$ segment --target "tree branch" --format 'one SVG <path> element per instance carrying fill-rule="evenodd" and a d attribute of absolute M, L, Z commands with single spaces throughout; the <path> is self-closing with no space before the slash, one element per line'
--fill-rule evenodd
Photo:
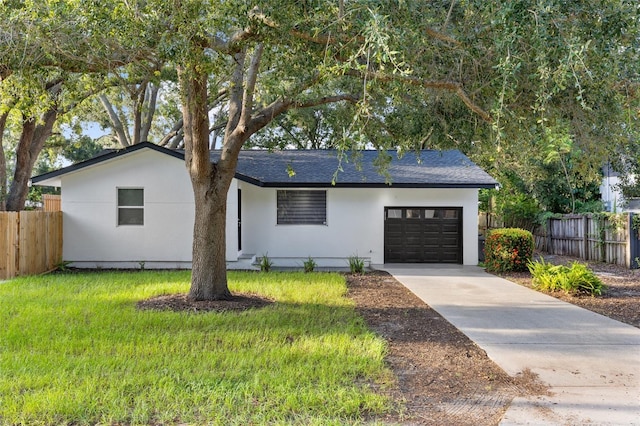
<path fill-rule="evenodd" d="M 250 121 L 248 132 L 253 134 L 261 129 L 271 122 L 276 117 L 286 111 L 293 108 L 308 108 L 321 105 L 345 101 L 356 103 L 359 99 L 358 97 L 350 94 L 344 94 L 342 95 L 328 96 L 306 101 L 282 100 L 274 102 L 257 112 Z"/>
<path fill-rule="evenodd" d="M 246 28 L 248 29 L 238 31 L 233 34 L 228 40 L 225 40 L 219 36 L 215 35 L 210 37 L 207 45 L 203 47 L 208 47 L 218 52 L 229 54 L 234 55 L 232 54 L 238 53 L 241 49 L 240 45 L 242 41 L 244 41 L 252 37 L 253 33 L 250 28 Z"/>
<path fill-rule="evenodd" d="M 187 69 L 178 66 L 178 76 L 181 89 L 183 119 L 184 123 L 185 155 L 185 163 L 193 184 L 201 184 L 211 179 L 212 166 L 209 155 L 208 132 L 208 110 L 207 106 L 208 80 L 208 74 L 191 63 Z"/>
<path fill-rule="evenodd" d="M 5 202 L 7 194 L 7 168 L 5 154 L 3 144 L 3 140 L 4 132 L 6 125 L 7 119 L 11 109 L 8 109 L 1 114 L 0 115 L 0 211 L 4 211 L 6 206 L 5 207 Z"/>
<path fill-rule="evenodd" d="M 129 137 L 121 121 L 107 97 L 103 94 L 99 94 L 99 98 L 107 113 L 112 123 L 114 131 L 116 132 L 117 137 L 121 144 L 125 147 L 131 145 Z"/>
<path fill-rule="evenodd" d="M 441 31 L 445 31 L 449 23 L 456 0 L 451 0 L 451 2 L 445 21 L 442 26 L 441 29 Z"/>
<path fill-rule="evenodd" d="M 355 41 L 360 42 L 364 42 L 365 38 L 361 36 L 352 37 L 348 37 L 334 34 L 330 35 L 311 35 L 305 32 L 296 29 L 292 29 L 288 32 L 296 38 L 316 44 L 325 45 Z M 251 11 L 251 17 L 256 19 L 266 26 L 275 29 L 279 29 L 281 25 L 268 17 L 256 7 Z M 442 41 L 457 45 L 461 44 L 460 42 L 447 35 L 435 30 L 431 28 L 426 28 L 425 32 L 432 37 Z M 339 20 L 344 16 L 344 4 L 343 0 L 339 0 Z"/>
<path fill-rule="evenodd" d="M 390 75 L 373 72 L 367 72 L 365 73 L 353 70 L 346 73 L 348 75 L 356 76 L 363 79 L 366 76 L 371 79 L 375 79 L 379 81 L 386 82 L 397 81 L 419 87 L 433 89 L 444 90 L 455 93 L 458 97 L 468 108 L 479 116 L 483 120 L 489 123 L 493 123 L 493 118 L 479 106 L 472 101 L 465 91 L 460 83 L 449 81 L 442 81 L 424 80 L 417 77 L 404 75 Z"/>
<path fill-rule="evenodd" d="M 239 122 L 240 126 L 246 127 L 253 111 L 253 105 L 255 88 L 258 74 L 259 67 L 263 51 L 263 44 L 258 44 L 252 57 L 247 73 L 247 81 L 245 85 L 243 104 L 242 107 L 242 111 Z"/>
<path fill-rule="evenodd" d="M 183 126 L 183 119 L 179 119 L 176 123 L 172 128 L 158 143 L 158 145 L 163 146 L 164 146 L 168 145 L 170 140 L 176 136 L 182 130 Z"/>
<path fill-rule="evenodd" d="M 145 91 L 145 99 L 146 109 L 142 126 L 141 130 L 140 139 L 142 141 L 147 141 L 148 137 L 152 124 L 156 108 L 158 92 L 160 87 L 154 84 L 149 84 L 149 90 Z"/>
<path fill-rule="evenodd" d="M 166 146 L 171 149 L 175 149 L 179 146 L 183 139 L 182 135 L 184 122 L 182 118 L 180 118 L 171 129 L 157 144 L 161 146 Z M 218 92 L 209 103 L 208 106 L 209 111 L 220 103 L 228 92 L 225 88 L 218 91 Z M 226 125 L 226 121 L 221 126 L 223 129 Z M 215 127 L 208 130 L 211 132 L 215 130 Z"/>
<path fill-rule="evenodd" d="M 131 97 L 134 103 L 134 109 L 133 113 L 134 117 L 134 122 L 133 137 L 132 144 L 137 144 L 142 141 L 140 137 L 141 135 L 142 119 L 144 102 L 146 97 L 147 91 L 148 81 L 143 81 L 137 89 L 136 91 L 133 85 Z"/>
<path fill-rule="evenodd" d="M 302 102 L 293 102 L 292 108 L 309 108 L 317 106 L 322 105 L 344 101 L 353 103 L 357 103 L 360 99 L 359 97 L 351 94 L 344 94 L 342 95 L 328 96 Z"/>
<path fill-rule="evenodd" d="M 241 130 L 238 125 L 241 117 L 243 106 L 243 94 L 244 72 L 244 67 L 246 51 L 235 53 L 234 57 L 236 64 L 230 83 L 229 112 L 229 117 L 226 128 L 225 134 L 230 135 L 238 133 L 244 133 L 246 129 L 243 127 Z M 243 138 L 228 138 L 232 146 L 225 147 L 233 152 L 240 149 L 243 141 L 239 141 Z M 221 157 L 221 162 L 225 156 L 224 151 Z M 240 143 L 240 147 L 236 146 Z"/>

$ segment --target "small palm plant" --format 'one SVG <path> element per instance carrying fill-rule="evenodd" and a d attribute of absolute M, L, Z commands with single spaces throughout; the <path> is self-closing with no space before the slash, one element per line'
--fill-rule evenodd
<path fill-rule="evenodd" d="M 365 263 L 364 259 L 363 259 L 356 255 L 355 255 L 348 257 L 350 272 L 354 274 L 363 274 L 364 272 L 364 267 Z"/>
<path fill-rule="evenodd" d="M 272 269 L 273 263 L 269 257 L 268 258 L 268 253 L 265 253 L 262 257 L 260 263 L 260 270 L 263 272 L 268 272 Z"/>
<path fill-rule="evenodd" d="M 313 272 L 314 270 L 317 266 L 317 264 L 314 259 L 310 256 L 309 256 L 307 260 L 303 262 L 304 272 L 306 273 Z"/>

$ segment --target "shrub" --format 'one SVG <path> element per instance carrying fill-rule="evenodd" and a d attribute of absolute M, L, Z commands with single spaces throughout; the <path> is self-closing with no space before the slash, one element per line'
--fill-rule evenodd
<path fill-rule="evenodd" d="M 545 262 L 542 258 L 541 261 L 529 262 L 527 266 L 532 275 L 534 288 L 550 292 L 561 291 L 574 295 L 579 294 L 588 294 L 592 296 L 601 295 L 606 288 L 602 282 L 584 263 L 576 262 L 571 263 L 570 267 L 562 265 L 553 265 Z"/>
<path fill-rule="evenodd" d="M 513 228 L 492 229 L 488 234 L 485 241 L 485 263 L 487 270 L 494 272 L 521 271 L 526 271 L 528 262 L 531 260 L 534 248 L 534 242 L 532 233 L 523 229 Z"/>
<path fill-rule="evenodd" d="M 269 258 L 266 252 L 262 257 L 260 263 L 260 270 L 263 272 L 268 272 L 272 269 L 273 263 Z"/>
<path fill-rule="evenodd" d="M 355 255 L 348 257 L 348 259 L 350 268 L 350 272 L 356 274 L 363 274 L 364 272 L 364 266 L 365 264 L 364 259 L 361 258 L 356 255 Z"/>
<path fill-rule="evenodd" d="M 317 266 L 317 264 L 314 259 L 310 256 L 309 256 L 307 260 L 303 262 L 304 272 L 309 273 L 309 272 L 313 272 L 314 270 Z"/>
<path fill-rule="evenodd" d="M 540 209 L 537 202 L 533 197 L 522 192 L 522 189 L 513 186 L 513 184 L 506 184 L 511 187 L 499 190 L 491 190 L 494 196 L 494 213 L 502 219 L 505 227 L 510 228 L 520 228 L 529 230 L 533 230 L 537 225 L 537 217 L 540 213 Z"/>

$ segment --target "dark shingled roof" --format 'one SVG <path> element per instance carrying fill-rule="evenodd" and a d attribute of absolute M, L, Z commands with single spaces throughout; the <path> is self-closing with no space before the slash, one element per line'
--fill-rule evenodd
<path fill-rule="evenodd" d="M 235 178 L 262 187 L 376 187 L 392 186 L 397 187 L 432 188 L 493 188 L 496 184 L 495 180 L 461 153 L 454 150 L 443 151 L 421 150 L 418 157 L 414 151 L 398 158 L 396 151 L 388 151 L 391 161 L 387 169 L 388 176 L 381 175 L 374 164 L 379 155 L 378 151 L 361 151 L 354 160 L 351 155 L 346 155 L 339 162 L 337 150 L 290 150 L 269 152 L 265 150 L 244 150 L 240 153 Z M 33 177 L 31 182 L 36 183 L 97 164 L 140 149 L 148 148 L 184 160 L 184 152 L 174 151 L 146 142 L 123 149 L 111 151 L 88 160 L 56 171 Z M 214 163 L 219 156 L 220 151 L 213 151 L 211 157 Z"/>
<path fill-rule="evenodd" d="M 495 180 L 460 152 L 452 150 L 446 151 L 422 150 L 418 156 L 413 152 L 407 153 L 399 159 L 395 151 L 388 151 L 391 161 L 387 169 L 388 176 L 381 174 L 374 164 L 379 155 L 378 151 L 361 151 L 355 159 L 346 154 L 340 162 L 337 151 L 327 150 L 290 150 L 269 152 L 261 150 L 245 150 L 240 153 L 237 169 L 236 177 L 241 180 L 265 187 L 323 187 L 332 186 L 332 180 L 337 187 L 380 187 L 389 185 L 401 187 L 428 187 L 435 188 L 446 187 L 493 188 L 496 184 Z M 215 161 L 219 153 L 214 152 L 211 159 Z"/>

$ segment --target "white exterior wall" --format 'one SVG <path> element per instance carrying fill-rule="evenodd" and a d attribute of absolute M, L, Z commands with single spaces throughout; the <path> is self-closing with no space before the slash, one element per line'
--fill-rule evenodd
<path fill-rule="evenodd" d="M 618 189 L 619 179 L 617 176 L 605 176 L 599 189 L 602 196 L 602 199 L 605 204 L 605 210 L 611 212 L 620 212 L 624 210 L 624 199 L 621 193 Z"/>
<path fill-rule="evenodd" d="M 145 268 L 189 268 L 191 264 L 194 206 L 191 185 L 183 160 L 145 148 L 62 176 L 62 206 L 64 222 L 63 259 L 79 267 L 120 267 L 139 268 L 142 261 Z M 242 189 L 242 257 L 267 255 L 279 266 L 301 267 L 304 260 L 310 255 L 321 267 L 348 267 L 346 257 L 356 255 L 374 264 L 384 263 L 384 207 L 463 207 L 463 264 L 474 265 L 478 263 L 477 189 L 327 188 L 327 225 L 277 225 L 276 188 L 260 188 L 234 179 L 228 193 L 226 234 L 227 242 L 226 257 L 230 267 L 239 265 L 238 238 L 238 188 Z M 117 226 L 117 188 L 144 188 L 144 226 Z"/>
<path fill-rule="evenodd" d="M 276 188 L 260 188 L 241 182 L 243 202 L 243 221 L 242 226 L 243 252 L 255 254 L 259 257 L 266 254 L 278 266 L 300 266 L 309 255 L 321 266 L 348 266 L 345 259 L 349 256 L 357 255 L 375 264 L 382 264 L 384 260 L 384 207 L 463 207 L 463 264 L 475 266 L 478 262 L 478 223 L 477 189 L 415 189 L 393 188 L 375 189 L 327 188 L 327 225 L 277 225 Z"/>
<path fill-rule="evenodd" d="M 144 268 L 191 268 L 194 210 L 193 193 L 184 161 L 146 148 L 63 176 L 61 181 L 62 187 L 63 235 L 63 259 L 78 267 L 141 268 L 140 262 L 144 262 Z M 144 188 L 144 225 L 117 226 L 117 188 Z M 227 260 L 237 260 L 237 236 L 236 223 L 228 219 L 227 234 Z M 237 186 L 235 179 L 230 192 L 228 214 L 232 217 L 237 217 Z"/>
<path fill-rule="evenodd" d="M 183 161 L 155 151 L 144 149 L 62 176 L 63 246 L 63 258 L 77 266 L 92 267 L 140 267 L 139 262 L 145 262 L 145 267 L 186 267 L 190 266 L 194 211 L 191 185 Z M 117 188 L 144 188 L 144 225 L 117 226 Z"/>
<path fill-rule="evenodd" d="M 636 212 L 640 211 L 637 204 L 634 200 L 629 201 L 625 199 L 618 187 L 620 180 L 618 176 L 605 176 L 600 187 L 600 192 L 602 196 L 602 199 L 605 205 L 605 210 L 611 212 Z M 635 176 L 631 175 L 631 182 L 635 182 Z"/>

